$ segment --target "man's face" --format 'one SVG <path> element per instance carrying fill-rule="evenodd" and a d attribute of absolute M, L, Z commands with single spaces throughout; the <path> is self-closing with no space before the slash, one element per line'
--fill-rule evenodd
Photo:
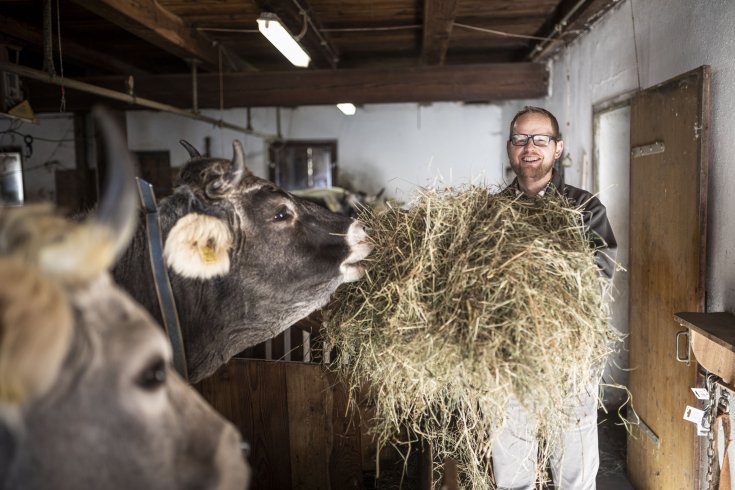
<path fill-rule="evenodd" d="M 516 175 L 521 179 L 539 180 L 550 174 L 554 162 L 561 154 L 563 150 L 563 141 L 550 141 L 547 147 L 536 146 L 530 138 L 525 146 L 515 146 L 508 142 L 507 149 L 510 164 Z M 511 133 L 539 135 L 554 135 L 550 119 L 546 115 L 537 113 L 526 113 L 517 119 Z"/>

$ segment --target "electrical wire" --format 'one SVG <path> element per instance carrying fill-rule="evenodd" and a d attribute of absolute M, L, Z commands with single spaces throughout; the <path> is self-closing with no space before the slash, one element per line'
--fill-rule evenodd
<path fill-rule="evenodd" d="M 9 129 L 2 131 L 0 131 L 0 135 L 11 134 L 23 137 L 24 138 L 27 136 L 32 136 L 33 140 L 36 141 L 51 142 L 55 143 L 72 142 L 75 140 L 73 139 L 55 139 L 33 136 L 29 134 L 18 131 L 14 129 Z"/>
<path fill-rule="evenodd" d="M 551 41 L 555 38 L 551 37 L 544 37 L 511 33 L 507 32 L 463 24 L 454 22 L 454 26 L 476 31 L 507 37 L 526 39 L 533 40 L 547 41 Z"/>
<path fill-rule="evenodd" d="M 635 24 L 635 18 L 634 13 L 633 0 L 630 0 L 631 17 L 633 36 L 634 46 L 636 65 L 636 70 L 638 86 L 639 91 L 641 88 L 641 83 L 640 74 L 639 59 L 638 55 L 637 42 Z"/>
<path fill-rule="evenodd" d="M 61 84 L 60 85 L 61 94 L 60 107 L 60 112 L 66 112 L 66 104 L 65 93 L 64 78 L 63 59 L 61 37 L 60 5 L 60 0 L 56 0 L 57 12 L 57 24 L 58 46 L 59 55 L 60 75 Z"/>
<path fill-rule="evenodd" d="M 323 28 L 319 30 L 322 32 L 336 33 L 343 32 L 373 32 L 422 29 L 424 26 L 417 24 L 408 24 L 406 25 L 375 27 L 358 27 L 336 28 Z M 500 36 L 533 40 L 548 41 L 554 40 L 554 37 L 545 37 L 519 34 L 503 31 L 491 29 L 454 22 L 453 25 L 457 27 Z M 244 33 L 257 33 L 260 31 L 253 29 L 219 28 L 211 27 L 198 27 L 197 30 L 202 31 L 221 32 Z M 309 20 L 309 24 L 312 24 L 307 14 L 305 14 Z"/>

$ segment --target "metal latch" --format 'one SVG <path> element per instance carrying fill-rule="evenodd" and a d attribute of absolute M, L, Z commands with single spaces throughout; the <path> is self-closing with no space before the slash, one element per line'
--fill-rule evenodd
<path fill-rule="evenodd" d="M 665 152 L 665 145 L 663 141 L 658 141 L 651 144 L 639 146 L 635 147 L 631 149 L 631 157 L 636 158 Z"/>
<path fill-rule="evenodd" d="M 689 329 L 678 332 L 676 336 L 676 359 L 678 362 L 685 363 L 690 366 L 691 356 L 691 349 L 690 342 Z M 681 351 L 680 344 L 680 339 L 682 336 L 686 336 L 686 345 L 685 343 L 686 352 L 685 357 L 680 356 Z"/>

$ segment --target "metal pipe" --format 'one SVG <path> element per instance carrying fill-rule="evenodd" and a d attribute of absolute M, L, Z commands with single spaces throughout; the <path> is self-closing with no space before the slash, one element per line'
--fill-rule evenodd
<path fill-rule="evenodd" d="M 70 79 L 48 74 L 42 71 L 6 62 L 0 60 L 0 71 L 4 71 L 17 74 L 24 77 L 37 80 L 46 83 L 62 86 L 104 97 L 109 98 L 152 109 L 212 124 L 218 127 L 230 129 L 269 140 L 276 139 L 275 135 L 247 128 L 224 121 L 188 111 L 169 105 L 117 91 Z"/>
<path fill-rule="evenodd" d="M 561 35 L 562 31 L 569 20 L 576 12 L 587 0 L 579 0 L 569 12 L 562 18 L 560 22 L 555 25 L 554 32 L 547 40 L 540 43 L 535 47 L 529 56 L 530 59 L 534 61 L 536 60 L 535 56 L 541 54 L 544 50 L 548 48 L 548 45 L 559 40 L 557 39 L 552 39 L 553 35 L 556 34 Z"/>
<path fill-rule="evenodd" d="M 197 68 L 198 60 L 194 59 L 189 60 L 191 64 L 192 80 L 192 112 L 199 115 L 198 102 L 198 85 Z"/>

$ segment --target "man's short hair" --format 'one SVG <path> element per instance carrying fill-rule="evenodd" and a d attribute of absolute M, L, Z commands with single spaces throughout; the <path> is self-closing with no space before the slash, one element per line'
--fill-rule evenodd
<path fill-rule="evenodd" d="M 532 106 L 526 106 L 518 112 L 511 121 L 509 129 L 509 139 L 511 134 L 513 134 L 513 129 L 514 125 L 518 118 L 526 114 L 531 113 L 542 114 L 549 118 L 552 126 L 553 136 L 558 140 L 562 139 L 559 129 L 558 121 L 552 113 L 547 110 L 543 108 Z"/>

